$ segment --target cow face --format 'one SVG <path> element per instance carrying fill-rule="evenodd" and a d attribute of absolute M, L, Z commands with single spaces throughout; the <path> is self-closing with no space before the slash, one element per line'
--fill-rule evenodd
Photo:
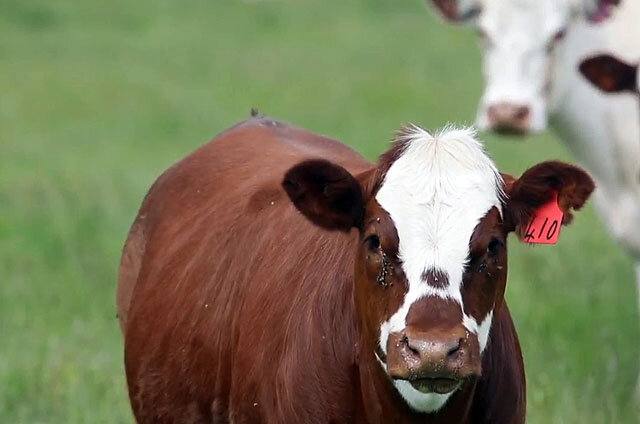
<path fill-rule="evenodd" d="M 548 201 L 556 191 L 567 222 L 571 219 L 571 209 L 581 207 L 593 189 L 593 183 L 585 172 L 572 166 L 556 162 L 546 162 L 530 169 L 519 179 L 502 176 L 470 130 L 449 129 L 435 135 L 412 125 L 400 131 L 392 148 L 382 156 L 376 168 L 355 177 L 337 165 L 321 160 L 304 161 L 287 172 L 283 185 L 296 207 L 315 224 L 327 228 L 347 231 L 355 226 L 359 234 L 354 268 L 355 300 L 362 337 L 362 355 L 370 355 L 382 367 L 411 408 L 421 412 L 433 412 L 442 407 L 450 396 L 468 380 L 481 375 L 481 361 L 491 329 L 493 313 L 503 304 L 507 270 L 507 234 L 512 231 L 522 233 L 536 208 Z"/>
<path fill-rule="evenodd" d="M 572 20 L 577 14 L 583 14 L 593 20 L 600 20 L 608 16 L 610 9 L 619 0 L 431 0 L 432 4 L 450 21 L 471 21 L 476 27 L 483 40 L 483 68 L 485 87 L 477 113 L 476 124 L 480 129 L 519 133 L 543 131 L 547 126 L 549 97 L 552 86 L 552 65 L 556 48 L 563 38 Z"/>

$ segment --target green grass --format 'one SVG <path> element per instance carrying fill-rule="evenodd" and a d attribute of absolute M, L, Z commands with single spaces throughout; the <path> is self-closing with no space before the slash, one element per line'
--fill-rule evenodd
<path fill-rule="evenodd" d="M 122 363 L 122 341 L 115 317 L 114 290 L 121 246 L 144 193 L 158 174 L 213 135 L 247 116 L 252 105 L 270 115 L 340 139 L 372 158 L 382 152 L 396 127 L 409 120 L 435 129 L 449 122 L 471 123 L 481 90 L 480 55 L 471 29 L 452 30 L 433 18 L 420 0 L 188 0 L 88 1 L 57 0 L 0 0 L 0 423 L 131 423 Z M 523 345 L 529 383 L 529 423 L 637 423 L 640 415 L 631 397 L 638 369 L 640 331 L 631 265 L 588 207 L 554 247 L 526 247 L 512 239 L 508 297 Z M 571 159 L 551 133 L 518 141 L 486 135 L 489 149 L 503 170 L 517 173 L 545 158 Z"/>

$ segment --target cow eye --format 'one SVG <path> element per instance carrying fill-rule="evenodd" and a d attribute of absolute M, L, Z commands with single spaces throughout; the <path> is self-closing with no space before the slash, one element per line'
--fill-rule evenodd
<path fill-rule="evenodd" d="M 552 51 L 556 44 L 564 38 L 566 34 L 566 28 L 562 28 L 556 32 L 550 42 L 548 43 L 547 47 L 547 51 L 550 52 Z"/>
<path fill-rule="evenodd" d="M 561 40 L 565 37 L 566 33 L 566 28 L 563 28 L 559 30 L 554 34 L 553 40 L 556 42 Z"/>
<path fill-rule="evenodd" d="M 499 250 L 503 245 L 502 241 L 494 237 L 493 237 L 488 245 L 487 249 L 488 255 L 493 256 L 497 254 Z"/>
<path fill-rule="evenodd" d="M 367 237 L 366 242 L 367 245 L 369 250 L 374 251 L 379 249 L 381 244 L 380 241 L 379 237 L 374 234 Z"/>

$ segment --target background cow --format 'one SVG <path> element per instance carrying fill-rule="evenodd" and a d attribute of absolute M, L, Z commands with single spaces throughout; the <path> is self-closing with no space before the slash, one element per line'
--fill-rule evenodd
<path fill-rule="evenodd" d="M 637 267 L 637 277 L 640 284 L 640 156 L 633 154 L 640 153 L 640 139 L 637 133 L 622 131 L 615 127 L 611 127 L 609 136 L 613 141 L 613 145 L 620 148 L 615 153 L 620 164 L 629 164 L 617 170 L 626 183 L 616 188 L 611 186 L 607 191 L 613 190 L 617 191 L 615 198 L 622 199 L 619 205 L 613 211 L 610 205 L 604 208 L 608 215 L 608 221 L 627 250 L 631 252 L 639 261 Z M 605 93 L 629 93 L 640 101 L 639 68 L 638 64 L 629 64 L 611 55 L 604 54 L 585 59 L 580 65 L 580 71 L 593 85 Z M 640 379 L 637 393 L 640 397 Z"/>
<path fill-rule="evenodd" d="M 581 208 L 595 186 L 589 176 L 579 168 L 559 162 L 545 162 L 532 167 L 519 178 L 500 174 L 470 130 L 447 129 L 435 135 L 411 125 L 400 131 L 392 148 L 374 165 L 343 144 L 267 118 L 253 118 L 225 132 L 165 172 L 148 192 L 125 245 L 118 286 L 118 311 L 125 337 L 125 360 L 130 399 L 138 423 L 201 422 L 260 422 L 305 423 L 321 422 L 522 423 L 525 417 L 525 378 L 519 344 L 504 297 L 507 273 L 507 234 L 513 231 L 522 236 L 536 210 L 556 195 L 566 223 L 571 222 L 572 210 Z"/>
<path fill-rule="evenodd" d="M 542 131 L 547 127 L 548 115 L 552 118 L 555 127 L 567 146 L 594 176 L 598 189 L 595 194 L 597 210 L 611 233 L 635 260 L 638 289 L 640 295 L 640 189 L 638 179 L 640 168 L 640 133 L 638 103 L 630 96 L 607 97 L 593 88 L 579 75 L 578 68 L 583 59 L 601 51 L 611 52 L 622 58 L 636 60 L 640 54 L 640 32 L 637 27 L 640 16 L 640 2 L 632 0 L 431 0 L 432 4 L 451 22 L 473 22 L 483 39 L 485 90 L 480 102 L 476 121 L 479 128 L 520 133 Z"/>

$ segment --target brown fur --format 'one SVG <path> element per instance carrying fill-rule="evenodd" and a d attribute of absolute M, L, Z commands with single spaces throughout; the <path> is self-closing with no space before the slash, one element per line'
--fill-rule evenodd
<path fill-rule="evenodd" d="M 550 200 L 554 191 L 558 193 L 558 204 L 563 213 L 563 226 L 571 223 L 574 211 L 580 210 L 595 188 L 595 184 L 591 177 L 581 169 L 575 166 L 557 161 L 548 161 L 536 165 L 528 170 L 517 180 L 513 183 L 509 192 L 509 198 L 507 202 L 505 218 L 508 230 L 515 230 L 521 238 L 536 209 Z"/>
<path fill-rule="evenodd" d="M 586 79 L 590 81 L 595 86 L 606 93 L 628 92 L 633 93 L 638 93 L 637 69 L 637 65 L 631 65 L 624 62 L 611 55 L 603 54 L 590 57 L 582 61 L 579 66 L 580 71 Z"/>
<path fill-rule="evenodd" d="M 445 272 L 437 269 L 429 269 L 424 271 L 421 276 L 423 282 L 429 285 L 436 288 L 443 288 L 449 285 L 448 276 Z"/>
<path fill-rule="evenodd" d="M 120 325 L 122 331 L 124 331 L 127 319 L 129 305 L 132 293 L 140 268 L 146 242 L 144 235 L 144 215 L 139 215 L 130 230 L 122 254 L 118 277 L 119 282 L 116 295 L 117 315 Z"/>
<path fill-rule="evenodd" d="M 125 339 L 125 365 L 132 409 L 138 423 L 487 423 L 500 424 L 525 422 L 525 377 L 519 343 L 505 302 L 496 306 L 489 344 L 482 356 L 482 377 L 468 381 L 437 414 L 419 414 L 408 409 L 373 353 L 378 350 L 377 325 L 396 311 L 408 287 L 397 257 L 398 236 L 389 216 L 370 196 L 384 172 L 341 143 L 267 118 L 256 116 L 229 129 L 166 171 L 154 184 L 145 199 L 125 245 L 119 278 L 117 302 Z M 281 184 L 290 169 L 312 159 L 323 159 L 320 175 L 339 177 L 309 185 L 315 176 L 302 171 L 290 183 L 314 198 L 304 204 L 321 213 L 328 207 L 337 217 L 316 225 L 293 205 Z M 338 166 L 349 172 L 362 186 L 364 209 L 362 217 L 350 213 L 356 209 L 335 188 L 351 190 Z M 481 233 L 472 240 L 472 250 L 483 251 L 491 239 Z M 355 227 L 348 231 L 341 211 L 354 218 Z M 488 216 L 491 221 L 489 234 L 503 224 Z M 382 268 L 388 268 L 382 285 L 379 278 Z M 341 231 L 330 231 L 332 220 Z M 428 311 L 416 310 L 416 319 Z"/>

